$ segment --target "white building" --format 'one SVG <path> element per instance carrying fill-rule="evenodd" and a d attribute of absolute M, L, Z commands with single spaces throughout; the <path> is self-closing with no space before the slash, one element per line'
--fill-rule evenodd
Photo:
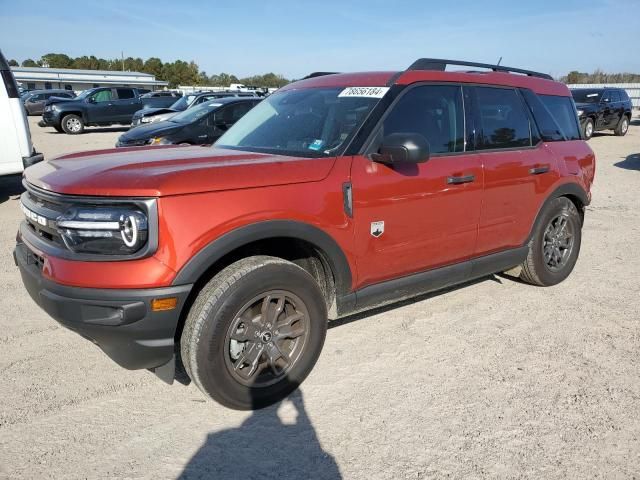
<path fill-rule="evenodd" d="M 93 70 L 85 70 L 54 68 L 30 67 L 11 67 L 13 74 L 22 87 L 29 90 L 40 89 L 63 89 L 81 91 L 89 88 L 107 86 L 126 86 L 156 90 L 167 86 L 168 82 L 156 80 L 155 75 L 137 72 L 128 72 Z"/>

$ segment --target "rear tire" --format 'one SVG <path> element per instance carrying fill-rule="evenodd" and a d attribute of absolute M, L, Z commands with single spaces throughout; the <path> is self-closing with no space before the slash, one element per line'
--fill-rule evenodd
<path fill-rule="evenodd" d="M 585 140 L 588 140 L 592 138 L 594 131 L 594 123 L 592 119 L 588 118 L 585 123 L 584 127 L 583 128 L 583 135 Z"/>
<path fill-rule="evenodd" d="M 620 121 L 614 132 L 616 136 L 624 136 L 628 132 L 629 124 L 629 118 L 625 114 Z"/>
<path fill-rule="evenodd" d="M 540 286 L 549 286 L 557 284 L 566 279 L 573 269 L 578 258 L 581 242 L 582 219 L 575 205 L 567 197 L 560 197 L 551 201 L 540 214 L 535 224 L 532 237 L 529 243 L 529 250 L 527 258 L 523 264 L 520 278 L 527 283 Z"/>
<path fill-rule="evenodd" d="M 76 134 L 81 134 L 84 130 L 84 124 L 81 117 L 77 115 L 73 114 L 69 114 L 64 116 L 61 122 L 61 126 L 65 133 L 73 135 Z"/>
<path fill-rule="evenodd" d="M 209 281 L 200 292 L 188 314 L 181 338 L 181 356 L 187 373 L 201 391 L 226 407 L 241 410 L 258 409 L 280 401 L 297 388 L 313 368 L 323 347 L 327 328 L 327 316 L 325 299 L 315 279 L 303 269 L 292 263 L 278 258 L 266 256 L 255 256 L 242 259 L 225 268 Z"/>

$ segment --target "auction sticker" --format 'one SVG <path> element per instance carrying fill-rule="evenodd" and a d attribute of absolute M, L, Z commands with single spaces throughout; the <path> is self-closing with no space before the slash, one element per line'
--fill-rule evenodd
<path fill-rule="evenodd" d="M 389 89 L 389 87 L 346 87 L 337 97 L 359 97 L 378 98 L 382 98 L 386 93 Z"/>

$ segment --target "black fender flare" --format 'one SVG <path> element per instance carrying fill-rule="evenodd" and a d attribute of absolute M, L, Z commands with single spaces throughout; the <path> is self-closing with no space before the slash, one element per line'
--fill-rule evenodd
<path fill-rule="evenodd" d="M 541 214 L 545 209 L 549 203 L 557 198 L 565 196 L 569 196 L 576 197 L 581 202 L 584 207 L 590 204 L 590 199 L 586 191 L 579 185 L 575 183 L 566 183 L 559 186 L 549 194 L 538 210 L 530 231 L 525 243 L 527 246 L 532 237 L 539 218 Z"/>
<path fill-rule="evenodd" d="M 174 285 L 193 284 L 213 265 L 226 255 L 239 248 L 257 241 L 280 237 L 303 240 L 311 244 L 323 252 L 334 276 L 336 293 L 339 296 L 349 293 L 351 289 L 352 275 L 346 256 L 336 241 L 328 234 L 319 228 L 303 222 L 290 220 L 270 220 L 255 223 L 232 230 L 219 237 L 204 247 L 195 255 L 180 269 L 172 283 Z"/>

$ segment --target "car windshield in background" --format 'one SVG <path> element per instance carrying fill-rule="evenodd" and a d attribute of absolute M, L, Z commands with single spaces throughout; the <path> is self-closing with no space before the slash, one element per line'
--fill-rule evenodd
<path fill-rule="evenodd" d="M 186 110 L 180 113 L 174 115 L 168 120 L 171 122 L 185 124 L 191 123 L 196 121 L 208 114 L 210 112 L 216 109 L 222 105 L 219 103 L 213 102 L 209 102 Z"/>
<path fill-rule="evenodd" d="M 196 97 L 195 95 L 184 95 L 178 100 L 172 104 L 169 108 L 175 110 L 180 110 L 178 111 L 184 110 L 191 104 Z"/>
<path fill-rule="evenodd" d="M 291 156 L 318 157 L 337 155 L 340 149 L 345 147 L 369 113 L 378 102 L 386 88 L 314 88 L 284 91 L 273 95 L 262 101 L 241 119 L 216 143 L 216 147 Z"/>
<path fill-rule="evenodd" d="M 598 103 L 602 96 L 602 91 L 598 90 L 572 90 L 572 94 L 575 102 L 578 103 Z"/>

